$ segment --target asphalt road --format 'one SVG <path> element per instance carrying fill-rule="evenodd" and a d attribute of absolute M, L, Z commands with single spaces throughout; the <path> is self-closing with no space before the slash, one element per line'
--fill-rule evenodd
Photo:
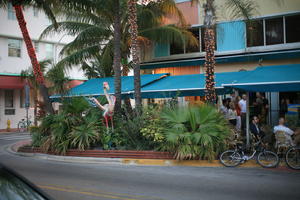
<path fill-rule="evenodd" d="M 285 169 L 241 168 L 219 168 L 197 167 L 169 167 L 147 166 L 139 166 L 112 164 L 91 164 L 69 163 L 41 160 L 34 158 L 18 156 L 5 151 L 6 146 L 20 140 L 20 136 L 0 134 L 0 162 L 12 168 L 30 180 L 55 199 L 60 200 L 109 200 L 113 199 L 124 200 L 203 200 L 223 199 L 221 200 L 247 199 L 251 200 L 256 199 L 268 200 L 285 199 L 291 200 L 300 198 L 300 172 Z"/>

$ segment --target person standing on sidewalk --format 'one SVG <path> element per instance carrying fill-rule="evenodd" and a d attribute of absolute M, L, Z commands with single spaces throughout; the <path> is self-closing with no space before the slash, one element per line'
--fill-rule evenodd
<path fill-rule="evenodd" d="M 246 134 L 246 110 L 247 112 L 246 106 L 247 106 L 246 102 L 246 98 L 247 98 L 246 94 L 244 94 L 243 93 L 242 98 L 239 102 L 239 104 L 238 102 L 241 112 L 241 131 L 243 136 L 247 135 Z"/>

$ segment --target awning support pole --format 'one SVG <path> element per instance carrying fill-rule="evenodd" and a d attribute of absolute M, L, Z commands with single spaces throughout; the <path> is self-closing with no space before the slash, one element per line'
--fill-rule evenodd
<path fill-rule="evenodd" d="M 246 141 L 247 149 L 250 145 L 250 140 L 249 125 L 249 120 L 250 116 L 248 115 L 250 115 L 249 104 L 249 92 L 247 92 L 246 97 L 247 95 L 246 102 Z"/>

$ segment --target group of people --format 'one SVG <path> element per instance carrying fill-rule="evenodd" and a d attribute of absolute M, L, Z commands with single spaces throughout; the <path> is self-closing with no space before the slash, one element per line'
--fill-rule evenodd
<path fill-rule="evenodd" d="M 232 94 L 230 98 L 227 98 L 222 100 L 222 104 L 220 107 L 220 111 L 229 122 L 231 124 L 238 130 L 243 130 L 247 127 L 245 126 L 246 120 L 246 95 L 244 94 L 243 93 L 242 98 L 239 96 L 235 96 L 235 94 Z"/>
<path fill-rule="evenodd" d="M 222 104 L 219 109 L 220 111 L 228 121 L 231 124 L 244 136 L 246 135 L 246 123 L 247 102 L 247 98 L 246 94 L 243 94 L 242 97 L 232 94 L 230 98 L 223 99 Z M 254 116 L 252 117 L 249 125 L 249 129 L 256 139 L 265 138 L 266 135 L 259 124 L 266 124 L 266 120 L 268 112 L 269 106 L 268 100 L 264 96 L 257 92 L 256 94 L 256 98 L 253 103 L 253 112 Z M 274 126 L 273 132 L 275 135 L 277 131 L 282 131 L 285 133 L 287 141 L 292 145 L 300 144 L 300 130 L 296 130 L 294 131 L 289 128 L 285 125 L 285 118 L 281 117 L 277 126 Z M 291 139 L 293 135 L 294 139 Z"/>
<path fill-rule="evenodd" d="M 300 144 L 300 129 L 297 129 L 294 131 L 287 127 L 286 122 L 284 117 L 280 117 L 278 123 L 278 125 L 274 126 L 273 131 L 274 134 L 277 134 L 278 131 L 280 131 L 284 133 L 286 139 L 286 143 L 291 146 L 298 145 Z M 252 120 L 249 127 L 250 131 L 254 136 L 257 140 L 262 139 L 264 139 L 266 135 L 262 129 L 259 122 L 260 122 L 259 118 L 258 116 L 254 116 L 252 119 Z"/>

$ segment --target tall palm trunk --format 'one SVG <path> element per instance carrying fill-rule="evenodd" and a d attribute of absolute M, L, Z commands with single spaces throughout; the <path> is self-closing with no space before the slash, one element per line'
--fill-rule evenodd
<path fill-rule="evenodd" d="M 43 97 L 44 102 L 46 106 L 46 109 L 48 113 L 54 113 L 49 97 L 48 90 L 45 85 L 45 82 L 43 74 L 40 69 L 40 66 L 36 56 L 35 50 L 33 47 L 31 39 L 29 35 L 25 20 L 23 13 L 22 6 L 18 4 L 21 1 L 13 1 L 13 6 L 16 12 L 16 16 L 26 45 L 27 51 L 31 61 L 34 71 L 34 75 L 37 82 L 39 84 L 39 88 Z"/>
<path fill-rule="evenodd" d="M 215 24 L 215 19 L 214 0 L 207 0 L 206 4 L 203 6 L 205 6 L 204 11 L 205 16 L 204 17 L 205 33 L 204 37 L 205 49 L 206 53 L 204 66 L 206 70 L 206 88 L 205 93 L 206 101 L 209 103 L 214 104 L 216 100 L 215 81 L 214 70 L 215 72 L 215 57 L 214 53 L 215 49 L 215 32 L 214 28 Z"/>
<path fill-rule="evenodd" d="M 115 110 L 117 113 L 120 112 L 121 108 L 121 25 L 120 20 L 121 20 L 120 8 L 120 4 L 119 0 L 114 0 L 114 7 L 115 11 L 114 22 L 113 27 L 114 25 L 114 54 L 113 67 L 115 76 L 114 81 L 115 95 L 116 97 Z"/>
<path fill-rule="evenodd" d="M 129 23 L 131 32 L 130 31 L 131 39 L 131 50 L 132 56 L 133 62 L 132 60 L 134 72 L 134 89 L 136 108 L 138 108 L 138 109 L 142 106 L 141 95 L 141 88 L 140 71 L 140 67 L 138 53 L 138 39 L 137 41 L 138 34 L 137 15 L 137 8 L 136 6 L 137 0 L 128 0 L 128 1 Z"/>

